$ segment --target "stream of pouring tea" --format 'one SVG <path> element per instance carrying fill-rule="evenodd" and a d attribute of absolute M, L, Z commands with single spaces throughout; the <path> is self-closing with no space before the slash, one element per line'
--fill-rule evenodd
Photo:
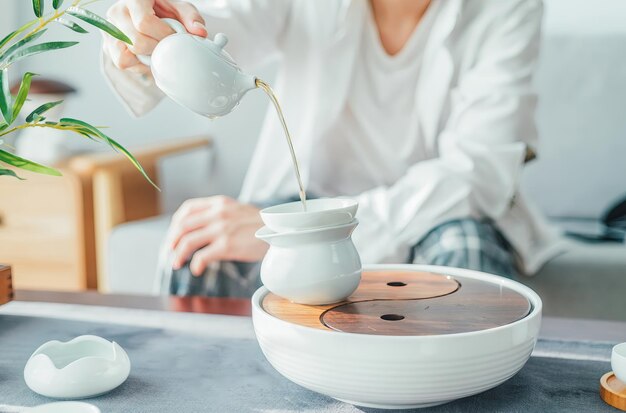
<path fill-rule="evenodd" d="M 286 124 L 281 107 L 271 87 L 267 83 L 262 80 L 257 78 L 255 81 L 257 87 L 263 90 L 270 98 L 275 108 L 284 130 L 291 156 L 297 181 L 299 186 L 299 195 L 303 206 L 303 210 L 307 211 L 306 202 L 306 193 L 301 179 L 299 165 L 296 156 L 291 137 Z"/>

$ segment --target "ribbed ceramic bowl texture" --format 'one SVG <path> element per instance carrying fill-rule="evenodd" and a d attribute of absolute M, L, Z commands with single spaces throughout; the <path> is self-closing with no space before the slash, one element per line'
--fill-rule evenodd
<path fill-rule="evenodd" d="M 526 317 L 507 325 L 475 332 L 427 336 L 392 336 L 357 334 L 310 328 L 280 320 L 264 311 L 260 303 L 269 291 L 262 286 L 252 298 L 254 328 L 262 351 L 275 369 L 290 380 L 306 388 L 352 404 L 369 407 L 396 409 L 422 407 L 440 404 L 479 393 L 497 386 L 517 373 L 529 358 L 536 342 L 540 327 L 542 306 L 539 296 L 526 286 L 508 279 L 475 271 L 433 266 L 394 265 L 379 265 L 365 267 L 364 270 L 410 270 L 425 271 L 450 275 L 462 283 L 463 279 L 476 279 L 507 287 L 525 296 L 531 304 L 531 311 Z"/>

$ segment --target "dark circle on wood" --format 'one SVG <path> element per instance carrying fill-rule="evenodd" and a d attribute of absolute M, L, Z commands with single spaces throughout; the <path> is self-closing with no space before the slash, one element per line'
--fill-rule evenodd
<path fill-rule="evenodd" d="M 405 318 L 403 315 L 395 314 L 385 314 L 381 316 L 380 317 L 380 318 L 386 321 L 399 321 L 404 319 Z"/>
<path fill-rule="evenodd" d="M 406 283 L 398 281 L 393 281 L 395 282 L 388 282 L 387 284 L 388 286 L 397 287 L 402 287 L 407 285 Z"/>

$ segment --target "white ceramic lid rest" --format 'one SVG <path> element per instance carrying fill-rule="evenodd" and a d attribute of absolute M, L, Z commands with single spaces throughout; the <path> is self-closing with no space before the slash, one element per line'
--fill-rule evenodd
<path fill-rule="evenodd" d="M 117 343 L 109 341 L 101 337 L 90 335 L 83 335 L 66 342 L 54 340 L 44 343 L 33 353 L 27 362 L 24 371 L 24 379 L 29 388 L 35 392 L 48 397 L 70 399 L 90 397 L 105 393 L 117 387 L 125 381 L 130 372 L 130 361 L 127 354 Z"/>

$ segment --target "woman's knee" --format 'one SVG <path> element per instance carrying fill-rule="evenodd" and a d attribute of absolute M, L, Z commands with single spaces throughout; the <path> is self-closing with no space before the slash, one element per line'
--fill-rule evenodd
<path fill-rule="evenodd" d="M 412 262 L 418 264 L 440 265 L 477 270 L 510 277 L 516 276 L 515 259 L 514 251 L 491 221 L 471 218 L 466 218 L 446 222 L 434 228 L 413 248 Z"/>

